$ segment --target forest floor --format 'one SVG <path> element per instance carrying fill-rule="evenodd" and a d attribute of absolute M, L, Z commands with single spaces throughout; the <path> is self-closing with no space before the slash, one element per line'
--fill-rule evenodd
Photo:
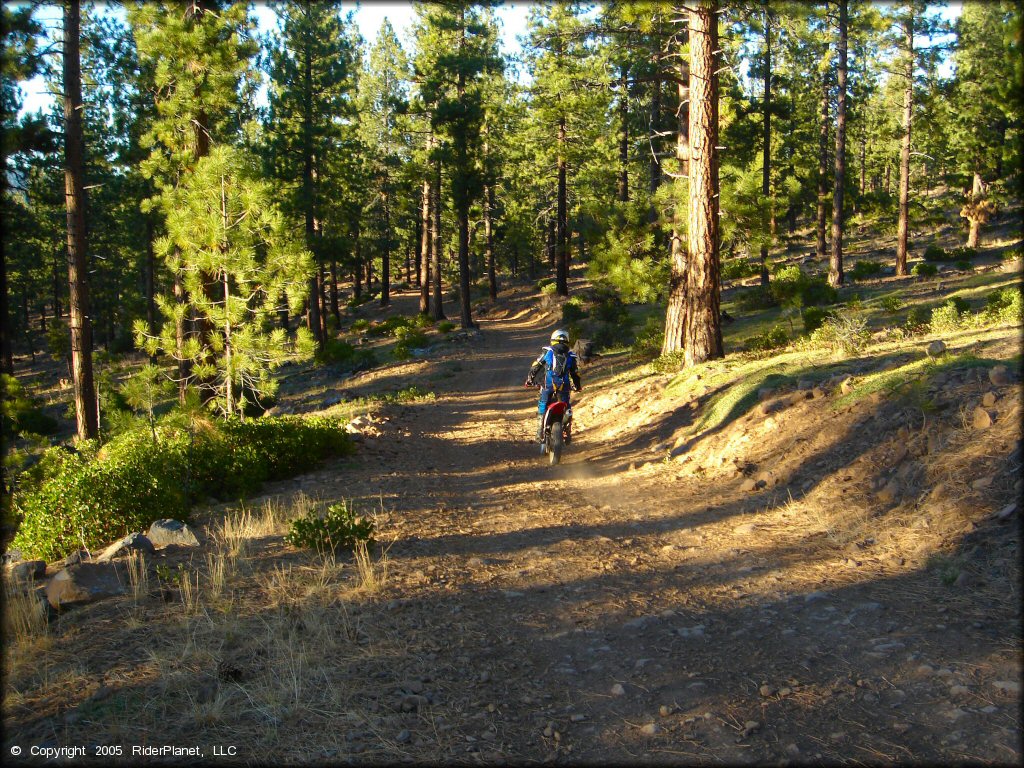
<path fill-rule="evenodd" d="M 479 318 L 480 332 L 417 359 L 338 380 L 310 368 L 286 373 L 281 408 L 339 414 L 349 398 L 416 386 L 434 396 L 373 407 L 356 422 L 362 434 L 357 452 L 293 480 L 269 484 L 260 498 L 198 510 L 202 547 L 158 552 L 154 574 L 185 564 L 200 586 L 169 591 L 151 574 L 151 589 L 64 612 L 35 646 L 10 652 L 4 704 L 4 753 L 31 746 L 122 745 L 128 763 L 133 745 L 199 745 L 207 760 L 285 763 L 823 763 L 1020 764 L 1022 758 L 1020 521 L 1021 407 L 1019 326 L 946 337 L 952 358 L 907 391 L 866 386 L 878 375 L 922 359 L 929 336 L 875 346 L 858 359 L 806 363 L 788 385 L 772 379 L 707 429 L 701 420 L 728 390 L 752 376 L 749 362 L 725 361 L 702 377 L 651 373 L 622 354 L 600 357 L 583 369 L 584 392 L 577 396 L 575 438 L 558 466 L 550 466 L 534 441 L 537 391 L 522 386 L 527 370 L 559 319 L 558 307 L 539 309 L 534 287 L 511 288 Z M 378 545 L 370 563 L 320 557 L 286 545 L 284 518 L 311 504 L 341 501 L 376 519 Z M 974 427 L 971 414 L 988 392 L 990 427 Z M 404 291 L 388 312 L 415 313 L 417 296 Z M 1011 383 L 992 384 L 988 370 L 1010 360 Z M 242 536 L 225 535 L 223 519 L 242 520 L 250 514 Z M 237 748 L 233 758 L 213 758 L 214 746 Z"/>

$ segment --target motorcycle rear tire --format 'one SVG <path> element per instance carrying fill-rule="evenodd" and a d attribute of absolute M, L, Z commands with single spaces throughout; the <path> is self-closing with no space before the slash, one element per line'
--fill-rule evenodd
<path fill-rule="evenodd" d="M 551 432 L 549 449 L 548 451 L 550 465 L 557 465 L 560 461 L 563 444 L 563 438 L 560 424 L 556 424 Z"/>

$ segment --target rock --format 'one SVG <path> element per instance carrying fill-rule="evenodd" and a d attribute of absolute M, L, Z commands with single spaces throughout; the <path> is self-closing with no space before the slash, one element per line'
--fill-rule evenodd
<path fill-rule="evenodd" d="M 993 386 L 1006 386 L 1010 384 L 1012 380 L 1009 370 L 1006 365 L 997 365 L 989 370 L 989 380 Z"/>
<path fill-rule="evenodd" d="M 994 392 L 988 391 L 982 396 L 981 405 L 986 408 L 989 408 L 995 405 L 996 400 L 996 396 Z"/>
<path fill-rule="evenodd" d="M 992 681 L 992 687 L 1002 693 L 1017 695 L 1020 693 L 1020 681 L 1000 680 Z"/>
<path fill-rule="evenodd" d="M 58 609 L 69 604 L 85 603 L 126 593 L 127 588 L 120 578 L 116 567 L 109 563 L 79 563 L 67 567 L 58 572 L 50 581 L 46 589 L 47 600 L 53 607 Z"/>
<path fill-rule="evenodd" d="M 900 498 L 902 491 L 901 485 L 896 479 L 892 479 L 880 490 L 876 493 L 878 500 L 885 504 L 891 504 L 895 502 Z"/>
<path fill-rule="evenodd" d="M 171 519 L 162 519 L 154 522 L 150 527 L 146 535 L 154 547 L 165 547 L 170 545 L 193 546 L 198 546 L 199 542 L 193 530 L 183 522 Z"/>
<path fill-rule="evenodd" d="M 116 557 L 122 556 L 126 556 L 131 552 L 143 552 L 147 554 L 152 554 L 155 550 L 153 543 L 146 536 L 139 532 L 133 532 L 106 548 L 96 559 L 97 562 L 107 562 Z"/>
<path fill-rule="evenodd" d="M 754 533 L 757 529 L 756 524 L 752 523 L 745 523 L 734 527 L 733 532 L 740 535 L 748 535 Z"/>
<path fill-rule="evenodd" d="M 767 697 L 771 696 L 775 693 L 775 689 L 771 686 L 767 684 L 762 684 L 759 689 L 759 692 L 762 697 Z"/>
<path fill-rule="evenodd" d="M 965 696 L 969 693 L 969 689 L 965 686 L 961 685 L 953 685 L 949 690 L 950 696 L 957 697 Z"/>
<path fill-rule="evenodd" d="M 619 683 L 615 683 L 610 689 L 610 693 L 615 696 L 623 696 L 626 692 L 623 686 Z"/>
<path fill-rule="evenodd" d="M 68 566 L 80 563 L 88 562 L 92 562 L 92 557 L 88 550 L 84 549 L 80 549 L 67 556 L 63 561 L 63 566 Z"/>
<path fill-rule="evenodd" d="M 740 488 L 742 492 L 752 492 L 758 488 L 757 481 L 752 478 L 748 478 L 743 481 Z"/>
<path fill-rule="evenodd" d="M 743 738 L 745 738 L 751 734 L 755 732 L 760 730 L 762 726 L 759 721 L 747 720 L 744 725 L 744 729 L 742 733 Z"/>
<path fill-rule="evenodd" d="M 850 394 L 854 388 L 852 376 L 846 374 L 839 382 L 839 388 L 842 395 Z"/>
<path fill-rule="evenodd" d="M 758 389 L 757 393 L 759 401 L 763 402 L 771 398 L 774 393 L 774 389 L 770 387 L 763 387 Z"/>
<path fill-rule="evenodd" d="M 783 398 L 783 399 L 774 400 L 769 402 L 762 402 L 760 406 L 760 410 L 763 415 L 770 415 L 784 410 L 787 406 L 787 399 Z"/>
<path fill-rule="evenodd" d="M 829 593 L 824 591 L 813 591 L 804 596 L 804 603 L 809 603 L 829 599 L 830 597 Z"/>
<path fill-rule="evenodd" d="M 946 351 L 946 344 L 940 340 L 936 340 L 929 343 L 925 350 L 928 357 L 935 358 L 942 354 Z"/>
<path fill-rule="evenodd" d="M 989 428 L 992 424 L 992 418 L 989 412 L 980 406 L 978 406 L 973 410 L 972 423 L 974 428 L 980 430 Z"/>
<path fill-rule="evenodd" d="M 992 516 L 999 520 L 1006 520 L 1010 518 L 1018 508 L 1018 504 L 1015 502 L 1004 507 Z"/>
<path fill-rule="evenodd" d="M 402 712 L 411 712 L 419 710 L 421 707 L 425 707 L 429 702 L 426 696 L 419 695 L 405 695 L 400 702 L 400 708 Z"/>
<path fill-rule="evenodd" d="M 652 722 L 646 724 L 641 727 L 641 733 L 648 736 L 652 736 L 660 732 L 660 728 L 657 724 Z"/>
<path fill-rule="evenodd" d="M 396 741 L 399 743 L 407 743 L 411 738 L 411 734 L 409 730 L 405 729 L 401 730 L 396 737 Z"/>
<path fill-rule="evenodd" d="M 46 573 L 46 562 L 39 560 L 30 560 L 16 563 L 7 567 L 6 572 L 7 578 L 14 582 L 24 582 L 33 581 L 44 578 Z"/>
<path fill-rule="evenodd" d="M 789 406 L 795 406 L 804 400 L 813 398 L 812 392 L 803 391 L 799 391 L 791 394 L 788 399 Z"/>
<path fill-rule="evenodd" d="M 990 486 L 994 479 L 992 476 L 986 476 L 972 481 L 971 486 L 973 490 L 982 490 Z"/>

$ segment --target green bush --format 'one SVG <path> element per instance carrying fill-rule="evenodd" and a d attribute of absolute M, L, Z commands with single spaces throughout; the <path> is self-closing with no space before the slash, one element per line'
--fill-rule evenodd
<path fill-rule="evenodd" d="M 855 264 L 853 268 L 849 273 L 850 278 L 855 281 L 865 279 L 879 275 L 882 270 L 882 266 L 879 262 L 858 260 Z"/>
<path fill-rule="evenodd" d="M 936 266 L 933 264 L 923 262 L 919 262 L 911 269 L 911 273 L 916 276 L 923 277 L 932 277 L 936 275 L 938 271 Z"/>
<path fill-rule="evenodd" d="M 962 327 L 964 311 L 958 303 L 956 297 L 949 300 L 941 306 L 933 310 L 931 316 L 929 324 L 932 333 L 942 333 L 956 330 Z"/>
<path fill-rule="evenodd" d="M 415 321 L 407 317 L 399 315 L 395 315 L 377 323 L 369 327 L 368 334 L 376 336 L 396 336 L 397 330 L 415 326 Z"/>
<path fill-rule="evenodd" d="M 987 321 L 992 322 L 1015 324 L 1020 324 L 1024 318 L 1024 294 L 1019 284 L 1005 287 L 990 294 L 986 297 L 986 306 L 983 312 Z"/>
<path fill-rule="evenodd" d="M 342 549 L 352 550 L 358 542 L 371 543 L 375 525 L 372 520 L 356 517 L 355 510 L 343 503 L 332 505 L 321 515 L 318 510 L 310 510 L 307 514 L 292 521 L 291 528 L 285 538 L 286 542 L 297 547 L 307 547 L 315 549 L 320 554 L 332 553 Z"/>
<path fill-rule="evenodd" d="M 396 343 L 393 349 L 393 354 L 396 360 L 407 360 L 411 358 L 413 349 L 422 348 L 427 345 L 427 337 L 425 333 L 422 329 L 415 327 L 398 327 L 395 331 Z"/>
<path fill-rule="evenodd" d="M 356 351 L 354 346 L 348 343 L 335 338 L 328 338 L 325 343 L 318 348 L 316 352 L 315 358 L 317 362 L 324 365 L 339 364 L 344 364 L 350 362 L 354 356 Z"/>
<path fill-rule="evenodd" d="M 922 307 L 913 307 L 908 311 L 905 323 L 905 327 L 912 333 L 921 332 L 928 326 L 929 313 Z"/>
<path fill-rule="evenodd" d="M 577 297 L 572 297 L 562 305 L 562 323 L 572 323 L 584 319 L 588 316 L 588 312 L 583 308 L 581 300 Z"/>
<path fill-rule="evenodd" d="M 961 261 L 970 261 L 977 257 L 977 249 L 965 246 L 961 246 L 952 249 L 947 252 L 947 255 L 950 260 Z"/>
<path fill-rule="evenodd" d="M 9 439 L 15 435 L 26 433 L 41 435 L 50 435 L 55 433 L 59 426 L 57 420 L 42 412 L 38 403 L 12 375 L 0 374 L 0 420 L 4 439 Z"/>
<path fill-rule="evenodd" d="M 881 309 L 890 314 L 894 314 L 900 311 L 903 306 L 903 300 L 901 295 L 897 293 L 893 293 L 882 298 L 880 302 Z"/>
<path fill-rule="evenodd" d="M 369 329 L 371 324 L 369 320 L 364 318 L 360 318 L 351 323 L 351 330 L 354 332 L 363 332 Z"/>
<path fill-rule="evenodd" d="M 453 322 L 445 320 L 438 324 L 438 331 L 443 334 L 448 334 L 455 328 L 455 324 Z"/>
<path fill-rule="evenodd" d="M 22 482 L 12 499 L 14 509 L 23 517 L 13 544 L 28 556 L 55 559 L 83 545 L 95 548 L 135 530 L 143 530 L 154 520 L 174 515 L 186 515 L 190 503 L 212 496 L 221 499 L 236 499 L 254 492 L 264 480 L 282 479 L 305 471 L 327 456 L 350 452 L 352 444 L 338 422 L 327 418 L 274 417 L 209 423 L 193 431 L 182 427 L 180 413 L 160 421 L 154 441 L 148 428 L 122 434 L 102 447 L 86 442 L 77 453 L 61 448 L 49 449 L 38 464 L 22 475 Z"/>
<path fill-rule="evenodd" d="M 660 315 L 654 315 L 647 318 L 645 324 L 636 337 L 630 351 L 630 357 L 637 359 L 645 359 L 657 357 L 662 349 L 664 338 L 664 317 Z"/>
<path fill-rule="evenodd" d="M 557 288 L 556 282 L 550 281 L 552 282 L 546 282 L 540 285 L 540 291 L 542 295 L 547 296 L 551 296 L 555 295 Z"/>
<path fill-rule="evenodd" d="M 961 271 L 973 271 L 974 267 L 973 262 L 966 260 L 959 260 L 954 263 L 955 268 Z"/>
<path fill-rule="evenodd" d="M 776 302 L 782 304 L 798 304 L 802 306 L 813 306 L 834 304 L 838 299 L 837 291 L 822 278 L 812 278 L 803 273 L 797 264 L 778 268 L 772 278 L 770 289 Z"/>
<path fill-rule="evenodd" d="M 947 261 L 947 252 L 941 247 L 935 244 L 931 244 L 924 250 L 923 259 L 930 262 L 941 261 Z"/>
<path fill-rule="evenodd" d="M 738 258 L 727 261 L 724 261 L 721 266 L 721 278 L 724 280 L 739 279 L 760 274 L 760 264 L 744 258 Z"/>
<path fill-rule="evenodd" d="M 757 286 L 742 292 L 737 295 L 737 303 L 740 309 L 744 311 L 749 312 L 772 308 L 779 304 L 771 290 L 767 290 L 760 286 Z"/>
<path fill-rule="evenodd" d="M 780 325 L 775 325 L 770 329 L 749 339 L 746 344 L 747 351 L 768 351 L 784 347 L 789 343 L 789 337 L 784 327 Z"/>
<path fill-rule="evenodd" d="M 804 309 L 802 313 L 802 317 L 804 329 L 807 333 L 812 333 L 822 326 L 827 317 L 831 317 L 831 312 L 823 308 L 811 306 Z"/>

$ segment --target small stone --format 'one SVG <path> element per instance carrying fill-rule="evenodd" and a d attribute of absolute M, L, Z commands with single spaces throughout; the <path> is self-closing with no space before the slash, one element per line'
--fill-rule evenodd
<path fill-rule="evenodd" d="M 775 693 L 775 689 L 771 686 L 767 684 L 762 684 L 759 689 L 760 696 L 767 697 L 772 695 Z"/>
<path fill-rule="evenodd" d="M 946 344 L 940 340 L 934 340 L 926 348 L 926 353 L 928 357 L 935 358 L 942 354 L 946 351 Z"/>
<path fill-rule="evenodd" d="M 811 395 L 813 399 L 822 399 L 825 395 L 824 390 L 820 387 L 814 387 L 811 391 Z"/>
<path fill-rule="evenodd" d="M 761 729 L 761 724 L 759 721 L 749 720 L 745 722 L 744 726 L 743 737 L 747 736 Z"/>
<path fill-rule="evenodd" d="M 757 529 L 756 524 L 752 523 L 746 523 L 736 526 L 733 530 L 734 533 L 740 535 L 748 535 L 754 533 Z"/>
<path fill-rule="evenodd" d="M 553 722 L 549 722 L 543 730 L 543 734 L 545 738 L 550 738 L 554 735 L 555 731 Z"/>
<path fill-rule="evenodd" d="M 792 694 L 792 690 L 789 686 L 784 686 L 779 689 L 778 693 L 780 697 L 786 697 Z"/>
<path fill-rule="evenodd" d="M 741 485 L 741 491 L 746 492 L 750 492 L 754 491 L 757 487 L 757 481 L 752 478 L 746 478 Z"/>
<path fill-rule="evenodd" d="M 494 741 L 498 735 L 494 731 L 486 730 L 481 733 L 480 739 L 484 741 Z"/>
<path fill-rule="evenodd" d="M 659 708 L 659 713 L 661 717 L 667 717 L 672 713 L 672 709 L 667 705 L 662 704 Z"/>
<path fill-rule="evenodd" d="M 660 727 L 655 723 L 647 723 L 640 728 L 641 732 L 645 735 L 652 736 L 660 732 Z"/>
<path fill-rule="evenodd" d="M 575 723 L 582 722 L 586 719 L 586 715 L 579 713 L 575 713 L 570 716 L 570 721 Z"/>
<path fill-rule="evenodd" d="M 615 683 L 610 689 L 610 693 L 615 696 L 620 696 L 625 695 L 626 692 L 623 686 L 619 683 Z"/>
<path fill-rule="evenodd" d="M 401 730 L 396 737 L 396 741 L 399 743 L 407 743 L 411 738 L 411 734 L 409 730 L 405 729 Z"/>
<path fill-rule="evenodd" d="M 971 485 L 972 489 L 977 490 L 981 490 L 986 488 L 990 486 L 994 479 L 992 476 L 987 476 L 972 481 Z"/>
<path fill-rule="evenodd" d="M 801 753 L 799 747 L 795 743 L 791 743 L 786 746 L 785 750 L 787 754 L 793 757 L 798 757 Z"/>
<path fill-rule="evenodd" d="M 1013 502 L 1000 510 L 994 514 L 994 517 L 999 520 L 1005 520 L 1011 517 L 1018 508 L 1017 502 Z"/>
<path fill-rule="evenodd" d="M 1006 365 L 997 365 L 989 370 L 989 380 L 993 386 L 1006 386 L 1010 384 L 1012 380 L 1009 370 Z"/>
<path fill-rule="evenodd" d="M 950 688 L 949 692 L 951 696 L 956 697 L 964 696 L 969 693 L 969 689 L 965 686 L 961 685 L 954 685 Z"/>
<path fill-rule="evenodd" d="M 839 385 L 840 391 L 842 395 L 850 394 L 854 388 L 852 376 L 846 375 L 840 380 Z"/>
<path fill-rule="evenodd" d="M 988 391 L 982 396 L 981 405 L 986 408 L 989 408 L 995 405 L 996 400 L 996 396 L 994 392 Z"/>
<path fill-rule="evenodd" d="M 979 429 L 980 430 L 989 428 L 992 424 L 992 418 L 989 412 L 980 406 L 979 406 L 974 409 L 972 417 L 972 423 L 975 429 Z"/>
<path fill-rule="evenodd" d="M 1002 680 L 992 681 L 992 687 L 998 691 L 1004 693 L 1016 695 L 1020 693 L 1020 681 Z"/>

